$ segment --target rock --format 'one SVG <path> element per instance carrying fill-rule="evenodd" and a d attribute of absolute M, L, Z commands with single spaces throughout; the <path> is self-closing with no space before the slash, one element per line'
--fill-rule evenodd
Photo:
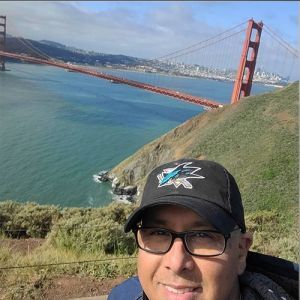
<path fill-rule="evenodd" d="M 116 176 L 112 181 L 112 188 L 113 190 L 117 188 L 120 184 L 120 182 L 118 178 Z"/>
<path fill-rule="evenodd" d="M 113 199 L 114 201 L 125 204 L 133 204 L 133 198 L 130 196 L 123 195 L 119 196 L 114 196 Z"/>
<path fill-rule="evenodd" d="M 122 182 L 123 180 L 125 184 L 130 185 L 134 182 L 135 177 L 135 173 L 133 169 L 129 168 L 125 169 L 124 169 L 122 173 Z"/>
<path fill-rule="evenodd" d="M 103 182 L 107 182 L 109 179 L 109 172 L 106 170 L 104 170 L 98 173 L 98 180 Z"/>
<path fill-rule="evenodd" d="M 116 186 L 113 190 L 113 194 L 118 195 L 123 195 L 123 189 L 121 189 L 117 187 Z"/>
<path fill-rule="evenodd" d="M 111 174 L 109 171 L 108 176 L 109 181 L 111 181 L 112 182 L 116 176 L 112 173 Z"/>
<path fill-rule="evenodd" d="M 130 201 L 133 201 L 133 196 L 136 195 L 137 191 L 137 186 L 128 186 L 124 187 L 124 183 L 120 184 L 119 180 L 115 180 L 116 178 L 113 180 L 112 187 L 112 191 L 114 195 L 123 196 L 125 196 L 126 199 Z"/>
<path fill-rule="evenodd" d="M 132 185 L 124 187 L 124 194 L 127 195 L 131 195 L 131 196 L 136 194 L 137 192 L 137 186 L 133 186 Z"/>

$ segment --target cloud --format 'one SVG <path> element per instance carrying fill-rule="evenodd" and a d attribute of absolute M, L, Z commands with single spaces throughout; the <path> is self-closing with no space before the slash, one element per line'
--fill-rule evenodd
<path fill-rule="evenodd" d="M 194 1 L 160 1 L 156 2 L 140 1 L 125 2 L 121 1 L 80 2 L 74 1 L 67 1 L 63 2 L 53 1 L 38 2 L 34 1 L 0 1 L 0 14 L 7 14 L 7 31 L 11 34 L 37 40 L 45 39 L 87 50 L 91 50 L 104 53 L 121 54 L 143 58 L 156 58 L 204 40 L 246 20 L 249 14 L 257 13 L 256 18 L 268 17 L 267 23 L 283 17 L 276 7 L 273 10 L 274 3 L 262 2 L 261 8 L 257 8 L 258 4 L 250 1 L 240 2 Z M 223 57 L 228 63 L 231 59 L 238 60 L 240 53 L 239 48 L 243 43 L 242 39 L 233 41 L 231 45 L 224 45 L 209 51 L 213 63 L 217 63 L 215 57 Z M 295 19 L 290 18 L 288 27 L 281 26 L 282 22 L 276 21 L 276 25 L 280 24 L 280 31 L 292 41 L 296 40 L 294 27 Z M 291 5 L 286 5 L 280 2 L 281 7 L 286 9 L 284 16 L 289 16 L 292 9 Z M 215 51 L 222 51 L 221 56 L 213 55 Z M 233 49 L 227 54 L 222 53 L 229 48 Z"/>
<path fill-rule="evenodd" d="M 0 2 L 0 13 L 7 15 L 7 31 L 11 34 L 37 40 L 47 39 L 87 50 L 92 50 L 105 53 L 124 54 L 133 56 L 151 58 L 163 55 L 178 48 L 195 42 L 195 38 L 199 39 L 201 32 L 207 35 L 212 29 L 204 23 L 197 21 L 191 8 L 179 2 L 166 3 L 163 8 L 154 6 L 147 7 L 143 10 L 138 11 L 135 6 L 122 4 L 118 5 L 112 5 L 110 9 L 86 9 L 75 2 L 6 2 Z"/>

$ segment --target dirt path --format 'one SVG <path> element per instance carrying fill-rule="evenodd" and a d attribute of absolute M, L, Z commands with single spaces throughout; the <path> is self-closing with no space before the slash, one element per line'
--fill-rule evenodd
<path fill-rule="evenodd" d="M 65 299 L 76 298 L 94 296 L 104 295 L 108 294 L 112 287 L 113 287 L 121 282 L 126 278 L 120 277 L 116 279 L 97 280 L 89 278 L 82 278 L 71 276 L 64 276 L 52 280 L 46 284 L 47 288 L 43 289 L 44 299 L 47 300 L 63 300 Z"/>

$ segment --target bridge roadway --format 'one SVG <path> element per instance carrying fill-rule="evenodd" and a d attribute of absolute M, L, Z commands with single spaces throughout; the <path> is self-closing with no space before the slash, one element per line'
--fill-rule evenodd
<path fill-rule="evenodd" d="M 126 84 L 138 88 L 161 94 L 182 100 L 188 102 L 206 107 L 207 108 L 215 108 L 222 107 L 224 106 L 220 103 L 207 99 L 191 95 L 177 91 L 144 83 L 115 76 L 107 74 L 102 72 L 98 72 L 84 67 L 74 65 L 67 63 L 54 60 L 49 60 L 36 58 L 25 54 L 18 54 L 4 51 L 0 51 L 0 56 L 7 57 L 29 62 L 40 64 L 44 64 L 54 66 L 68 70 L 78 72 L 97 77 L 108 80 L 112 82 Z"/>

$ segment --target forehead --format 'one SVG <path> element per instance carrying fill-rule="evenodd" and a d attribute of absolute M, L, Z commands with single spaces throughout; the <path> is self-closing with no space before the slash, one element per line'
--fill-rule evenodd
<path fill-rule="evenodd" d="M 183 206 L 177 205 L 160 205 L 160 206 L 149 208 L 146 210 L 142 218 L 143 225 L 150 226 L 160 226 L 177 231 L 193 229 L 215 229 L 205 218 L 200 216 L 190 209 Z"/>

